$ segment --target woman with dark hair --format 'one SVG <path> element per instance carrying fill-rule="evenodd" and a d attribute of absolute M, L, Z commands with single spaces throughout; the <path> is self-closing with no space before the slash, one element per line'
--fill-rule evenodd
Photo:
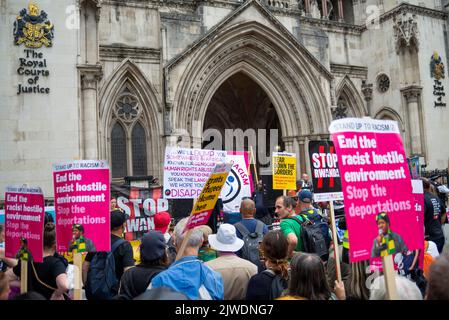
<path fill-rule="evenodd" d="M 287 239 L 280 229 L 276 231 L 269 231 L 264 237 L 260 247 L 261 252 L 260 256 L 264 261 L 267 269 L 262 272 L 255 275 L 250 279 L 247 290 L 246 296 L 246 300 L 270 300 L 278 298 L 287 287 L 288 283 L 288 263 L 287 259 L 288 249 L 288 244 Z"/>
<path fill-rule="evenodd" d="M 313 254 L 299 253 L 292 258 L 291 265 L 291 272 L 289 284 L 288 295 L 284 297 L 280 298 L 280 300 L 302 300 L 306 299 L 311 300 L 345 300 L 344 283 L 336 281 L 334 290 L 335 294 L 331 291 L 326 278 L 325 268 L 323 262 L 318 256 Z"/>
<path fill-rule="evenodd" d="M 66 271 L 68 264 L 67 260 L 61 256 L 56 251 L 56 238 L 55 225 L 52 223 L 46 223 L 44 230 L 44 241 L 43 262 L 40 263 L 28 261 L 28 291 L 35 291 L 43 296 L 47 299 L 56 300 L 63 300 L 65 295 L 69 289 L 69 285 Z M 6 272 L 10 280 L 13 281 L 20 277 L 21 271 L 21 263 Z"/>
<path fill-rule="evenodd" d="M 169 266 L 169 259 L 167 253 L 167 248 L 164 236 L 161 232 L 153 230 L 143 236 L 141 240 L 140 252 L 141 262 L 140 264 L 127 270 L 123 275 L 120 282 L 120 287 L 116 298 L 122 300 L 131 300 L 145 292 L 154 276 L 163 271 Z"/>

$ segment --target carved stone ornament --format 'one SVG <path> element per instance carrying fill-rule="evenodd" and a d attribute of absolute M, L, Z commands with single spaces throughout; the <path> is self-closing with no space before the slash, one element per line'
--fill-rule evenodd
<path fill-rule="evenodd" d="M 401 91 L 407 102 L 408 103 L 417 103 L 422 93 L 422 87 L 413 85 L 405 88 L 401 89 Z"/>
<path fill-rule="evenodd" d="M 126 122 L 132 122 L 139 116 L 140 112 L 140 107 L 137 98 L 133 95 L 127 90 L 125 90 L 122 95 L 118 99 L 114 111 L 117 117 L 121 119 Z"/>
<path fill-rule="evenodd" d="M 390 81 L 389 77 L 385 74 L 380 74 L 377 80 L 377 87 L 379 92 L 384 93 L 388 91 L 390 87 Z"/>
<path fill-rule="evenodd" d="M 401 12 L 399 15 L 393 18 L 394 23 L 393 27 L 396 47 L 396 51 L 398 54 L 407 47 L 410 50 L 419 50 L 419 33 L 418 26 L 415 14 L 405 12 Z"/>
<path fill-rule="evenodd" d="M 431 77 L 437 79 L 435 80 L 440 80 L 445 78 L 445 67 L 441 57 L 436 51 L 432 56 L 430 65 L 431 73 Z"/>
<path fill-rule="evenodd" d="M 26 9 L 21 10 L 14 23 L 14 44 L 19 45 L 23 44 L 28 48 L 41 48 L 42 46 L 51 47 L 54 36 L 54 25 L 48 20 L 46 11 L 40 10 L 36 3 L 30 2 L 28 8 L 28 13 Z"/>
<path fill-rule="evenodd" d="M 337 106 L 332 108 L 332 115 L 334 120 L 342 119 L 347 118 L 347 112 L 348 108 L 344 100 L 340 99 L 337 105 Z"/>
<path fill-rule="evenodd" d="M 366 101 L 368 101 L 372 100 L 373 92 L 373 84 L 367 84 L 366 81 L 362 81 L 362 92 L 364 96 Z"/>

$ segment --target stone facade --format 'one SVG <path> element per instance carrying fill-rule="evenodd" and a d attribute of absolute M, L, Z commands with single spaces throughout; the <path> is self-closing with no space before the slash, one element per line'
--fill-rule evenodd
<path fill-rule="evenodd" d="M 28 6 L 28 1 L 3 0 L 0 7 L 0 71 L 0 118 L 1 124 L 0 185 L 23 183 L 42 186 L 47 197 L 52 195 L 51 164 L 61 160 L 106 158 L 120 175 L 113 178 L 134 174 L 140 170 L 133 162 L 137 157 L 134 150 L 142 140 L 146 159 L 140 159 L 146 173 L 162 179 L 164 146 L 177 144 L 190 147 L 201 147 L 204 122 L 209 104 L 215 93 L 226 80 L 240 72 L 251 79 L 266 93 L 278 116 L 285 151 L 298 152 L 299 173 L 310 169 L 306 161 L 308 140 L 328 138 L 328 126 L 333 118 L 370 116 L 374 118 L 395 120 L 399 122 L 407 154 L 421 156 L 428 168 L 444 168 L 448 165 L 449 151 L 436 142 L 449 136 L 449 112 L 447 107 L 435 107 L 435 79 L 431 78 L 430 63 L 434 52 L 438 52 L 446 66 L 449 58 L 445 32 L 449 15 L 444 10 L 446 3 L 436 3 L 424 8 L 421 0 L 397 5 L 396 1 L 384 0 L 322 1 L 212 0 L 206 1 L 156 0 L 42 0 L 36 1 L 40 9 L 45 11 L 55 28 L 53 46 L 36 49 L 46 59 L 50 75 L 39 80 L 40 85 L 50 88 L 50 93 L 17 93 L 17 84 L 26 82 L 29 78 L 17 72 L 26 47 L 14 45 L 12 30 L 18 13 Z M 446 77 L 439 80 L 444 93 L 448 86 Z M 127 155 L 113 154 L 111 145 Z M 126 143 L 118 145 L 116 139 L 121 135 Z"/>

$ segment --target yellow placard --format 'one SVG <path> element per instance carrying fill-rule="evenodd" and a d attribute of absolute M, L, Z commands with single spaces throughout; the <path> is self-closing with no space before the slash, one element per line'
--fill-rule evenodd
<path fill-rule="evenodd" d="M 210 214 L 214 207 L 217 201 L 223 187 L 226 181 L 228 175 L 231 168 L 231 164 L 221 164 L 217 165 L 214 171 L 209 177 L 209 178 L 205 184 L 200 195 L 196 201 L 191 213 L 186 229 L 190 229 L 196 226 L 206 224 Z"/>
<path fill-rule="evenodd" d="M 192 214 L 194 214 L 213 209 L 223 186 L 226 181 L 228 174 L 228 172 L 224 173 L 220 173 L 212 174 L 209 179 L 206 183 L 193 209 Z"/>
<path fill-rule="evenodd" d="M 296 190 L 296 155 L 291 153 L 273 153 L 273 160 L 272 164 L 273 174 L 273 190 Z"/>
<path fill-rule="evenodd" d="M 141 262 L 140 257 L 140 249 L 141 241 L 139 240 L 132 240 L 134 241 L 130 241 L 130 243 L 133 249 L 133 257 L 135 261 L 135 264 L 139 264 Z"/>

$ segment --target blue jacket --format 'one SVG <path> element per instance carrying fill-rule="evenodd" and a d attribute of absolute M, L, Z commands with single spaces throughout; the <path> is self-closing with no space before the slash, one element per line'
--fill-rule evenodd
<path fill-rule="evenodd" d="M 150 284 L 149 288 L 164 287 L 168 287 L 178 292 L 185 294 L 189 299 L 196 300 L 202 299 L 207 300 L 224 300 L 224 291 L 223 280 L 220 273 L 216 272 L 207 266 L 195 256 L 187 256 L 175 262 L 166 270 L 154 277 Z"/>

